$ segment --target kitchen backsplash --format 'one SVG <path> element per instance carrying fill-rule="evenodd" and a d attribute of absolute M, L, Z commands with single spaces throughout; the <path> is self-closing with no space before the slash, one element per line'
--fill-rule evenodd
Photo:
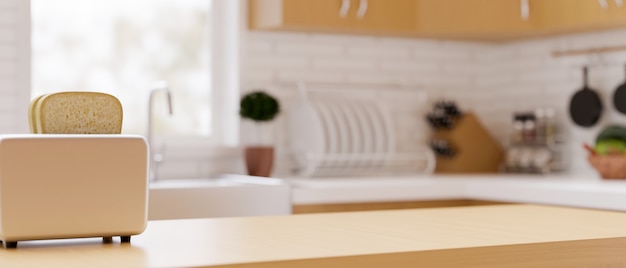
<path fill-rule="evenodd" d="M 586 154 L 582 147 L 582 142 L 591 142 L 601 126 L 607 123 L 626 123 L 626 118 L 615 111 L 610 100 L 613 90 L 624 81 L 624 65 L 626 61 L 626 51 L 592 55 L 570 56 L 557 58 L 552 56 L 553 51 L 606 46 L 626 45 L 626 30 L 619 30 L 558 37 L 506 44 L 491 44 L 411 39 L 290 33 L 249 32 L 245 41 L 243 71 L 243 84 L 246 89 L 259 87 L 271 90 L 281 85 L 298 81 L 360 85 L 384 86 L 389 85 L 401 85 L 426 93 L 431 101 L 443 98 L 455 99 L 464 110 L 473 111 L 494 136 L 505 146 L 509 143 L 512 116 L 516 111 L 540 108 L 553 108 L 564 125 L 569 143 L 570 161 L 569 172 L 577 175 L 596 174 L 586 161 Z M 590 85 L 600 91 L 607 111 L 599 124 L 592 128 L 580 128 L 572 125 L 567 112 L 568 103 L 572 95 L 582 87 L 582 65 L 590 65 Z M 410 147 L 422 141 L 424 125 L 420 114 L 415 113 L 395 118 L 397 128 L 404 136 L 399 139 L 398 148 Z M 286 143 L 284 135 L 277 134 L 277 141 L 282 147 Z M 277 97 L 286 96 L 285 90 L 276 90 Z M 279 165 L 278 172 L 285 172 L 288 167 Z M 286 157 L 286 151 L 280 151 L 279 159 Z M 278 122 L 278 130 L 285 124 Z"/>

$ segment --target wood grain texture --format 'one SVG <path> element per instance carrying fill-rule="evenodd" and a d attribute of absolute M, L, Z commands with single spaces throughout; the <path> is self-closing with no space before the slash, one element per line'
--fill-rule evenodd
<path fill-rule="evenodd" d="M 134 237 L 131 245 L 103 244 L 76 240 L 57 242 L 35 242 L 21 244 L 17 250 L 0 250 L 0 262 L 3 267 L 103 267 L 305 267 L 581 267 L 623 267 L 626 263 L 626 213 L 531 205 L 500 205 L 468 207 L 317 214 L 269 217 L 152 221 L 144 234 Z"/>
<path fill-rule="evenodd" d="M 455 122 L 452 129 L 439 129 L 434 131 L 433 138 L 448 141 L 452 146 L 455 153 L 453 157 L 447 157 L 437 156 L 435 172 L 438 173 L 497 173 L 504 157 L 504 152 L 501 145 L 483 125 L 479 118 L 471 112 L 466 112 L 460 119 Z"/>
<path fill-rule="evenodd" d="M 261 29 L 274 27 L 277 25 L 282 25 L 283 17 L 282 0 L 250 0 L 248 7 L 248 27 L 251 29 Z"/>
<path fill-rule="evenodd" d="M 626 8 L 617 6 L 615 1 L 607 0 L 608 8 L 603 10 L 597 0 L 529 0 L 529 16 L 527 20 L 522 19 L 520 0 L 368 0 L 370 6 L 363 19 L 356 16 L 360 0 L 350 0 L 350 8 L 346 17 L 339 17 L 339 10 L 343 0 L 250 0 L 249 11 L 249 28 L 255 30 L 335 33 L 426 38 L 440 38 L 458 40 L 497 42 L 544 37 L 570 33 L 577 33 L 626 27 Z"/>
<path fill-rule="evenodd" d="M 513 34 L 520 34 L 526 31 L 533 29 L 536 25 L 534 13 L 535 7 L 531 5 L 530 15 L 527 21 L 521 18 L 521 7 L 520 0 L 417 0 L 417 24 L 418 32 L 424 34 L 440 34 L 444 35 L 448 34 L 461 35 L 480 35 L 488 33 L 490 35 Z"/>
<path fill-rule="evenodd" d="M 626 263 L 626 258 L 623 253 L 626 249 L 626 238 L 607 239 L 537 244 L 532 244 L 464 249 L 453 249 L 441 251 L 431 251 L 343 257 L 261 263 L 255 264 L 255 268 L 284 268 L 291 267 L 312 268 L 323 267 L 336 268 L 353 267 L 366 268 L 383 267 L 406 268 L 423 267 L 456 268 L 460 267 L 493 268 L 507 267 L 511 268 L 520 267 L 546 268 L 571 267 L 624 267 Z M 225 268 L 237 268 L 252 267 L 246 264 L 218 266 Z"/>
<path fill-rule="evenodd" d="M 346 16 L 340 16 L 343 0 L 250 0 L 249 13 L 249 29 L 265 30 L 314 31 L 336 33 L 350 33 L 396 35 L 405 35 L 412 34 L 415 29 L 415 0 L 368 0 L 368 7 L 363 17 L 357 17 L 357 11 L 360 4 L 360 0 L 350 0 L 350 7 Z"/>
<path fill-rule="evenodd" d="M 342 2 L 341 0 L 299 0 L 295 1 L 291 0 L 249 0 L 249 27 L 252 29 L 277 30 L 292 30 L 335 31 L 348 30 L 353 27 L 354 21 L 350 18 L 353 17 L 355 8 L 351 8 L 351 16 L 339 17 L 339 12 Z"/>
<path fill-rule="evenodd" d="M 611 20 L 608 10 L 603 10 L 597 0 L 552 0 L 548 1 L 542 0 L 534 0 L 529 3 L 534 6 L 534 12 L 542 31 L 550 31 L 555 32 L 598 29 L 610 26 Z"/>
<path fill-rule="evenodd" d="M 355 14 L 351 17 L 354 22 L 355 28 L 360 31 L 372 33 L 396 35 L 401 35 L 413 33 L 417 30 L 415 21 L 417 10 L 415 0 L 395 0 L 391 1 L 387 0 L 368 0 L 368 6 L 367 10 L 362 18 L 360 18 Z M 359 1 L 353 1 L 355 7 L 359 5 Z"/>
<path fill-rule="evenodd" d="M 393 202 L 382 202 L 360 203 L 345 203 L 323 204 L 294 205 L 292 210 L 294 214 L 317 213 L 344 212 L 357 211 L 389 210 L 394 209 L 436 208 L 447 207 L 486 205 L 511 204 L 502 202 L 481 200 L 459 199 L 454 199 L 452 200 L 439 200 L 417 201 Z"/>

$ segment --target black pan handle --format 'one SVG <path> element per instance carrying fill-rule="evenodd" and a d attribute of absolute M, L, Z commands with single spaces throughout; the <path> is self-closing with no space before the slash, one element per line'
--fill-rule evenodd
<path fill-rule="evenodd" d="M 588 87 L 588 68 L 589 67 L 585 66 L 583 68 L 583 84 L 585 89 L 589 88 Z"/>

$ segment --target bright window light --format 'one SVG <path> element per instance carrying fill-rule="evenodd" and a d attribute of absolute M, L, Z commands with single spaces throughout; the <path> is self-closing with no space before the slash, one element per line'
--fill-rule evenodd
<path fill-rule="evenodd" d="M 211 129 L 211 95 L 210 44 L 211 0 L 32 0 L 32 98 L 42 94 L 63 91 L 95 91 L 109 93 L 119 98 L 124 108 L 123 133 L 146 134 L 148 98 L 151 88 L 155 81 L 167 81 L 171 92 L 173 104 L 173 115 L 168 115 L 165 96 L 156 96 L 154 104 L 154 133 L 174 135 L 211 135 Z"/>

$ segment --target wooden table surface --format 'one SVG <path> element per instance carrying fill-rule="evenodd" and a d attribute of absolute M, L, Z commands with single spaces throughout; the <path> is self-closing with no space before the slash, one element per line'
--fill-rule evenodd
<path fill-rule="evenodd" d="M 0 267 L 279 267 L 590 267 L 626 267 L 626 213 L 531 205 L 497 205 L 491 206 L 318 214 L 266 217 L 151 221 L 143 234 L 133 237 L 131 244 L 119 244 L 119 238 L 112 244 L 102 244 L 100 239 L 81 239 L 20 242 L 17 249 L 0 249 Z"/>

